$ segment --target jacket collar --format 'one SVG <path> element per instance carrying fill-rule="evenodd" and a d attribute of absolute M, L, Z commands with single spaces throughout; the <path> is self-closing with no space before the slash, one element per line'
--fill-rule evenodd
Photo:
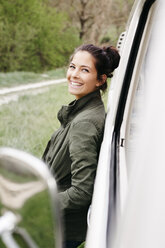
<path fill-rule="evenodd" d="M 72 101 L 69 105 L 65 106 L 62 106 L 62 107 L 58 113 L 57 118 L 58 116 L 58 119 L 61 123 L 61 125 L 65 126 L 67 123 L 71 121 L 74 117 L 83 107 L 87 105 L 95 99 L 99 99 L 101 100 L 100 90 L 97 90 L 93 92 L 88 94 L 81 98 L 77 100 Z"/>

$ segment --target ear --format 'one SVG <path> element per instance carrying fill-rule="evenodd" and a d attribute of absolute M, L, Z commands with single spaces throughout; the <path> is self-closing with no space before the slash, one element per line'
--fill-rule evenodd
<path fill-rule="evenodd" d="M 107 78 L 107 75 L 103 74 L 102 76 L 101 74 L 101 79 L 99 81 L 96 85 L 98 87 L 102 85 L 106 82 Z"/>

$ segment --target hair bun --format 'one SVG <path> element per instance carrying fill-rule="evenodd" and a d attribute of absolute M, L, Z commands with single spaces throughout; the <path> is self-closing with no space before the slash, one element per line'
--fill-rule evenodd
<path fill-rule="evenodd" d="M 107 47 L 103 47 L 103 49 L 109 59 L 112 71 L 118 67 L 120 59 L 120 56 L 117 49 L 113 46 L 109 46 Z"/>

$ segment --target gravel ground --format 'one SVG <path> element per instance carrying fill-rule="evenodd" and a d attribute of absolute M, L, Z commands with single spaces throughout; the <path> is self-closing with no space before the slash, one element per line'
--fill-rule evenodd
<path fill-rule="evenodd" d="M 25 85 L 23 85 L 16 87 L 8 88 L 4 88 L 0 89 L 0 105 L 7 104 L 12 101 L 16 101 L 20 98 L 18 97 L 23 95 L 30 94 L 37 94 L 47 90 L 48 88 L 48 86 L 61 83 L 66 82 L 66 80 L 64 77 L 63 79 L 53 80 L 46 81 L 42 82 Z"/>

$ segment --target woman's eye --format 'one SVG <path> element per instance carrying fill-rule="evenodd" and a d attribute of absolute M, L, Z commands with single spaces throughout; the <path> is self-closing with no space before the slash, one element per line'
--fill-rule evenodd
<path fill-rule="evenodd" d="M 75 69 L 75 66 L 71 65 L 70 64 L 69 68 L 74 69 Z"/>
<path fill-rule="evenodd" d="M 83 68 L 82 71 L 87 72 L 89 72 L 89 70 L 85 68 Z"/>

